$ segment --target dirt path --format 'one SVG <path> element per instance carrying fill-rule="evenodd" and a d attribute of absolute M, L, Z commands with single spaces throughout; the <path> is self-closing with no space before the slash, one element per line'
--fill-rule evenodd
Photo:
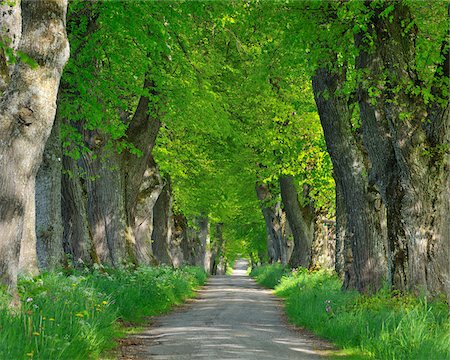
<path fill-rule="evenodd" d="M 142 333 L 129 339 L 129 345 L 122 348 L 122 359 L 222 359 L 316 359 L 323 358 L 316 351 L 331 349 L 326 343 L 302 332 L 290 329 L 283 319 L 282 303 L 268 291 L 260 288 L 246 274 L 246 262 L 240 261 L 236 265 L 232 276 L 213 276 L 200 292 L 198 299 L 168 315 L 157 318 L 153 325 Z"/>

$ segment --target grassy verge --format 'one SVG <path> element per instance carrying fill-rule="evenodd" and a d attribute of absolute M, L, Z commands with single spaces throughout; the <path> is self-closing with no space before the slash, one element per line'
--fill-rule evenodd
<path fill-rule="evenodd" d="M 304 270 L 289 272 L 279 265 L 255 268 L 251 275 L 261 284 L 275 289 L 275 293 L 285 299 L 287 316 L 295 324 L 307 328 L 353 354 L 353 358 L 368 359 L 427 359 L 441 360 L 450 359 L 450 322 L 447 303 L 443 299 L 429 302 L 424 298 L 419 298 L 409 295 L 401 295 L 385 290 L 380 291 L 372 296 L 366 296 L 353 292 L 342 292 L 341 281 L 334 275 L 323 271 L 311 272 Z"/>
<path fill-rule="evenodd" d="M 102 352 L 115 346 L 114 338 L 123 334 L 119 325 L 120 321 L 138 323 L 148 316 L 156 315 L 168 311 L 174 304 L 178 304 L 194 294 L 194 289 L 206 281 L 206 273 L 199 268 L 189 267 L 175 270 L 168 267 L 145 267 L 135 270 L 126 270 L 100 269 L 93 271 L 76 272 L 68 276 L 61 273 L 44 274 L 36 278 L 20 281 L 19 288 L 23 307 L 14 315 L 7 307 L 9 300 L 5 291 L 0 291 L 0 359 L 94 359 L 99 357 Z"/>

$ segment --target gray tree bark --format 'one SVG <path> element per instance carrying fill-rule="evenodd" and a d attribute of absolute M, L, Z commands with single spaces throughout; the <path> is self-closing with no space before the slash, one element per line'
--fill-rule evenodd
<path fill-rule="evenodd" d="M 289 223 L 294 239 L 294 247 L 289 264 L 293 267 L 301 266 L 307 268 L 309 268 L 311 261 L 311 253 L 314 236 L 315 212 L 314 207 L 310 201 L 304 207 L 299 203 L 298 194 L 292 176 L 283 176 L 279 178 L 280 184 L 281 196 Z"/>
<path fill-rule="evenodd" d="M 34 195 L 35 177 L 42 159 L 45 144 L 52 127 L 56 111 L 56 99 L 62 70 L 69 56 L 69 48 L 65 28 L 67 0 L 44 0 L 40 1 L 24 0 L 21 5 L 22 31 L 18 49 L 25 53 L 37 62 L 38 66 L 34 69 L 22 62 L 16 64 L 0 100 L 0 167 L 2 171 L 0 178 L 0 232 L 2 240 L 0 244 L 0 273 L 1 281 L 13 289 L 15 288 L 22 240 L 24 235 L 25 215 L 34 213 Z M 31 250 L 31 254 L 22 259 L 22 263 L 27 264 L 36 260 L 36 248 L 23 248 L 22 254 L 25 255 L 25 251 Z M 9 13 L 2 12 L 2 18 L 9 17 Z"/>
<path fill-rule="evenodd" d="M 342 192 L 342 196 L 345 212 L 345 235 L 346 263 L 344 283 L 344 288 L 354 288 L 362 292 L 373 291 L 379 289 L 387 278 L 386 241 L 381 225 L 381 213 L 376 204 L 379 199 L 378 193 L 369 183 L 364 159 L 364 155 L 360 149 L 359 141 L 352 132 L 351 115 L 348 106 L 348 100 L 337 92 L 342 81 L 342 75 L 323 68 L 319 68 L 313 78 L 313 90 L 328 149 L 334 168 L 335 181 Z M 351 249 L 351 258 L 349 255 Z"/>
<path fill-rule="evenodd" d="M 268 262 L 271 263 L 281 260 L 281 252 L 279 234 L 278 235 L 279 228 L 278 224 L 274 224 L 275 218 L 274 211 L 271 206 L 268 206 L 267 203 L 271 199 L 271 195 L 267 185 L 263 184 L 261 185 L 256 185 L 256 193 L 258 198 L 260 202 L 261 209 L 265 220 L 266 226 L 267 252 L 268 250 Z"/>
<path fill-rule="evenodd" d="M 165 183 L 153 209 L 153 221 L 152 244 L 153 254 L 159 263 L 168 265 L 172 265 L 172 261 L 170 255 L 169 243 L 171 239 L 171 218 L 172 206 L 171 185 L 170 180 L 166 179 Z"/>
<path fill-rule="evenodd" d="M 62 154 L 60 132 L 60 121 L 57 114 L 51 133 L 48 139 L 44 150 L 43 161 L 38 171 L 36 178 L 36 195 L 35 199 L 36 209 L 36 227 L 37 249 L 38 262 L 39 268 L 49 270 L 60 268 L 63 264 L 64 260 L 63 237 L 63 229 L 61 207 L 62 187 Z"/>
<path fill-rule="evenodd" d="M 61 201 L 63 225 L 64 226 L 63 235 L 63 242 L 64 252 L 70 256 L 75 263 L 83 263 L 88 265 L 94 262 L 98 263 L 99 261 L 93 245 L 87 214 L 87 196 L 85 192 L 81 173 L 80 175 L 81 166 L 74 160 L 67 156 L 63 156 L 63 164 L 64 172 L 62 176 L 62 196 Z"/>
<path fill-rule="evenodd" d="M 406 4 L 398 3 L 392 12 L 392 20 L 386 19 L 381 15 L 381 8 L 372 15 L 369 31 L 376 40 L 374 48 L 368 51 L 362 40 L 363 34 L 358 34 L 354 40 L 361 51 L 356 64 L 359 69 L 368 73 L 372 80 L 382 76 L 388 79 L 374 105 L 366 91 L 367 83 L 361 83 L 358 92 L 358 96 L 364 132 L 364 140 L 372 166 L 370 177 L 380 192 L 387 209 L 387 224 L 389 237 L 390 271 L 391 281 L 396 289 L 407 290 L 432 294 L 446 292 L 450 295 L 450 224 L 449 220 L 450 188 L 450 157 L 447 151 L 441 151 L 450 147 L 450 120 L 448 96 L 440 105 L 437 101 L 427 105 L 421 97 L 400 89 L 409 83 L 421 85 L 415 62 L 415 29 L 405 30 L 405 24 L 410 24 L 413 19 Z M 449 88 L 449 49 L 442 43 L 443 61 L 435 78 L 437 86 L 432 89 L 433 95 L 440 99 L 442 86 Z"/>

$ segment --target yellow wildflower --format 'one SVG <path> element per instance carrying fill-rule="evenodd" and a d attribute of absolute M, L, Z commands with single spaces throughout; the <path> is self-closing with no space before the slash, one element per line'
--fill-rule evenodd
<path fill-rule="evenodd" d="M 35 336 L 39 336 L 41 334 L 38 332 L 33 332 L 32 334 Z"/>
<path fill-rule="evenodd" d="M 85 316 L 81 313 L 77 313 L 74 315 L 81 318 Z"/>

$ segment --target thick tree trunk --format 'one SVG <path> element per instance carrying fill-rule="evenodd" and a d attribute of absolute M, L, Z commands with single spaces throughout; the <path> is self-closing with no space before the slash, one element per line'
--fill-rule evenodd
<path fill-rule="evenodd" d="M 296 188 L 294 182 L 294 178 L 291 176 L 280 176 L 280 187 L 282 199 L 294 240 L 294 248 L 289 262 L 290 266 L 295 267 L 301 266 L 307 268 L 309 268 L 311 261 L 311 253 L 314 235 L 315 214 L 314 207 L 310 201 L 304 206 L 300 205 Z"/>
<path fill-rule="evenodd" d="M 35 213 L 28 206 L 34 207 L 34 195 L 35 177 L 42 159 L 45 144 L 52 127 L 56 110 L 56 99 L 62 70 L 69 56 L 69 49 L 65 28 L 67 0 L 44 0 L 40 1 L 26 0 L 21 3 L 22 17 L 22 33 L 18 49 L 27 54 L 37 62 L 38 66 L 33 68 L 23 62 L 17 63 L 0 101 L 0 167 L 3 171 L 0 175 L 0 232 L 1 236 L 0 251 L 0 281 L 15 289 L 22 238 L 24 234 L 25 215 Z M 4 12 L 1 17 L 8 17 L 10 13 Z"/>
<path fill-rule="evenodd" d="M 170 248 L 169 246 L 173 267 L 179 267 L 183 265 L 188 264 L 188 259 L 185 258 L 186 250 L 186 222 L 183 221 L 184 216 L 181 214 L 172 214 L 171 219 L 171 233 Z"/>
<path fill-rule="evenodd" d="M 84 138 L 89 139 L 91 145 L 98 143 L 99 147 L 91 146 L 94 150 L 91 154 L 84 154 L 82 157 L 82 167 L 86 174 L 85 181 L 87 200 L 87 216 L 90 232 L 96 255 L 101 263 L 116 267 L 122 265 L 128 261 L 128 257 L 125 239 L 127 228 L 126 223 L 124 183 L 121 170 L 121 160 L 120 156 L 116 154 L 105 146 L 106 141 L 102 136 L 92 133 Z"/>
<path fill-rule="evenodd" d="M 61 209 L 61 203 L 62 191 L 61 187 L 62 181 L 62 154 L 60 132 L 60 120 L 57 115 L 51 134 L 47 141 L 44 152 L 43 161 L 39 169 L 36 179 L 36 195 L 35 199 L 36 209 L 36 231 L 38 263 L 40 268 L 50 270 L 58 268 L 63 265 L 64 258 L 63 241 L 63 229 Z"/>
<path fill-rule="evenodd" d="M 193 233 L 192 229 L 188 228 L 188 222 L 186 218 L 183 214 L 175 214 L 173 217 L 173 229 L 172 236 L 181 239 L 181 245 L 180 245 L 183 256 L 184 264 L 189 265 L 195 265 L 195 257 L 193 241 Z"/>
<path fill-rule="evenodd" d="M 312 243 L 311 268 L 314 269 L 324 269 L 333 270 L 335 269 L 336 239 L 336 222 L 322 217 L 316 216 L 313 244 Z"/>
<path fill-rule="evenodd" d="M 147 265 L 154 262 L 151 241 L 153 226 L 153 209 L 163 187 L 163 183 L 156 164 L 151 155 L 161 124 L 156 115 L 154 104 L 147 96 L 141 96 L 138 105 L 127 130 L 127 137 L 134 146 L 142 152 L 141 156 L 137 156 L 127 151 L 124 155 L 124 164 L 123 168 L 124 174 L 126 209 L 128 229 L 127 234 L 127 241 L 132 248 L 130 250 L 138 264 Z M 152 96 L 157 96 L 154 83 L 147 78 L 144 82 L 144 90 L 149 91 Z"/>
<path fill-rule="evenodd" d="M 63 242 L 64 252 L 70 256 L 75 263 L 81 263 L 90 264 L 93 262 L 99 263 L 99 260 L 92 242 L 92 237 L 89 228 L 89 224 L 87 216 L 87 197 L 80 172 L 81 168 L 76 161 L 69 157 L 63 155 L 63 167 L 65 171 L 62 176 L 62 200 L 61 209 L 64 229 L 63 234 Z"/>
<path fill-rule="evenodd" d="M 450 242 L 449 213 L 450 193 L 449 180 L 450 158 L 447 150 L 450 144 L 450 118 L 448 97 L 441 105 L 437 102 L 426 105 L 420 95 L 415 95 L 405 89 L 406 84 L 421 84 L 416 70 L 415 55 L 415 29 L 404 30 L 413 20 L 406 5 L 398 3 L 390 15 L 391 21 L 382 16 L 380 8 L 372 17 L 371 35 L 376 38 L 375 47 L 368 52 L 362 41 L 362 34 L 357 35 L 355 41 L 361 52 L 356 64 L 359 69 L 368 73 L 371 79 L 386 78 L 386 86 L 381 89 L 381 94 L 374 105 L 366 91 L 367 83 L 360 84 L 358 95 L 364 133 L 364 139 L 372 166 L 371 177 L 382 195 L 387 208 L 387 224 L 389 237 L 391 281 L 396 289 L 430 293 L 449 292 L 450 270 Z M 447 48 L 441 68 L 441 72 L 436 74 L 437 83 L 442 82 L 448 90 L 449 54 Z M 434 96 L 441 97 L 437 86 Z"/>
<path fill-rule="evenodd" d="M 210 225 L 208 217 L 203 217 L 199 219 L 198 223 L 200 231 L 199 232 L 199 239 L 201 250 L 198 255 L 199 255 L 198 260 L 199 258 L 198 264 L 203 267 L 205 271 L 210 272 L 211 266 L 211 260 L 210 237 Z"/>
<path fill-rule="evenodd" d="M 387 270 L 385 240 L 381 227 L 381 214 L 376 205 L 379 197 L 374 188 L 369 185 L 364 157 L 357 140 L 352 132 L 351 115 L 345 97 L 337 94 L 340 84 L 340 80 L 337 74 L 320 67 L 313 78 L 313 90 L 324 133 L 327 146 L 334 168 L 335 181 L 342 191 L 346 220 L 346 240 L 350 245 L 352 256 L 352 263 L 345 268 L 344 288 L 355 288 L 362 292 L 372 291 L 380 288 L 387 277 Z"/>
<path fill-rule="evenodd" d="M 158 198 L 153 209 L 153 221 L 152 244 L 153 254 L 160 264 L 172 265 L 172 261 L 170 255 L 169 243 L 171 239 L 172 196 L 171 195 L 171 185 L 170 180 L 167 179 Z"/>
<path fill-rule="evenodd" d="M 213 246 L 211 254 L 211 274 L 216 275 L 224 275 L 226 270 L 224 255 L 224 248 L 223 227 L 223 223 L 217 223 L 215 227 L 214 240 Z"/>
<path fill-rule="evenodd" d="M 154 263 L 154 258 L 152 250 L 152 239 L 155 205 L 163 189 L 163 181 L 158 170 L 157 166 L 151 157 L 147 168 L 142 178 L 138 196 L 135 203 L 131 208 L 129 215 L 132 214 L 129 218 L 129 226 L 132 232 L 131 236 L 128 240 L 133 246 L 132 254 L 134 252 L 137 263 L 142 265 L 146 265 Z"/>
<path fill-rule="evenodd" d="M 276 221 L 276 215 L 275 217 L 274 209 L 266 204 L 271 199 L 271 195 L 267 185 L 263 184 L 264 185 L 256 185 L 256 193 L 259 200 L 266 225 L 267 244 L 268 258 L 268 262 L 271 263 L 281 260 L 281 252 L 279 234 L 279 225 Z"/>

